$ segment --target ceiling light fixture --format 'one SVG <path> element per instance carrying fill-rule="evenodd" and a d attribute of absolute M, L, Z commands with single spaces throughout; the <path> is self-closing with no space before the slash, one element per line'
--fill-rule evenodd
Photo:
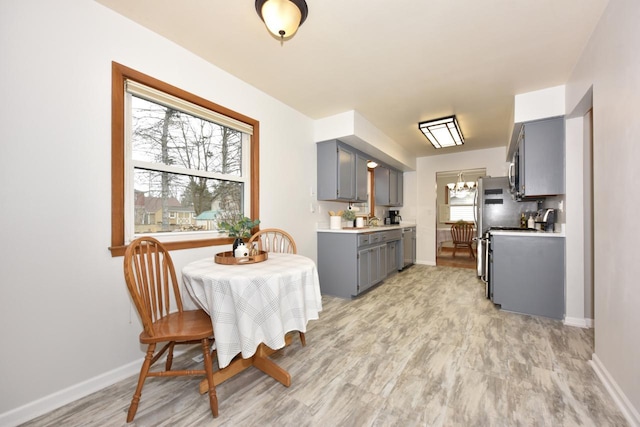
<path fill-rule="evenodd" d="M 306 20 L 308 12 L 308 8 L 305 0 L 256 0 L 255 5 L 258 14 L 265 24 L 267 28 L 275 37 L 279 38 L 282 44 L 284 40 L 292 37 L 296 32 L 300 25 Z"/>
<path fill-rule="evenodd" d="M 420 122 L 418 126 L 420 130 L 427 138 L 436 149 L 455 146 L 463 145 L 464 139 L 455 115 L 434 120 Z"/>

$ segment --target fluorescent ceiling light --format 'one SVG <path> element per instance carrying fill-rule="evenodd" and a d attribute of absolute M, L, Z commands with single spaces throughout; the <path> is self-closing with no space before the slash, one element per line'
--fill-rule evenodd
<path fill-rule="evenodd" d="M 419 129 L 427 138 L 436 149 L 441 148 L 463 145 L 464 139 L 455 115 L 430 121 L 424 121 L 419 123 Z"/>

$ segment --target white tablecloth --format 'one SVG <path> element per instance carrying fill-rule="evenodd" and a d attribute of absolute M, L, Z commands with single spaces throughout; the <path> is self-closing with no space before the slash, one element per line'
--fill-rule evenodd
<path fill-rule="evenodd" d="M 440 251 L 444 242 L 452 242 L 451 227 L 446 227 L 448 228 L 437 228 L 437 251 Z"/>
<path fill-rule="evenodd" d="M 322 306 L 317 269 L 313 261 L 303 256 L 290 254 L 269 253 L 266 261 L 252 264 L 230 265 L 216 264 L 213 257 L 187 264 L 182 270 L 183 284 L 195 303 L 192 307 L 188 298 L 184 298 L 185 308 L 195 308 L 196 305 L 209 313 L 212 319 L 219 367 L 224 369 L 239 352 L 244 359 L 253 356 L 259 344 L 263 343 L 273 349 L 283 348 L 285 344 L 284 335 L 290 331 L 306 331 L 307 321 L 318 319 Z"/>

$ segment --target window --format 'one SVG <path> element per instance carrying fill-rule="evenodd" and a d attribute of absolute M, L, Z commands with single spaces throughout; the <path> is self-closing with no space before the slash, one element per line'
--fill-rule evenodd
<path fill-rule="evenodd" d="M 178 249 L 228 243 L 232 240 L 217 231 L 217 218 L 231 212 L 240 212 L 252 218 L 258 218 L 258 154 L 258 122 L 249 118 L 116 63 L 112 63 L 112 244 L 110 248 L 113 256 L 122 255 L 127 244 L 137 236 L 147 234 L 160 239 L 171 249 Z"/>
<path fill-rule="evenodd" d="M 466 197 L 451 197 L 449 200 L 449 222 L 456 222 L 462 220 L 471 222 L 475 221 L 474 216 L 474 204 L 475 190 L 470 191 Z"/>
<path fill-rule="evenodd" d="M 474 222 L 473 206 L 468 206 L 450 205 L 449 214 L 449 222 L 456 222 L 461 220 L 465 221 Z"/>

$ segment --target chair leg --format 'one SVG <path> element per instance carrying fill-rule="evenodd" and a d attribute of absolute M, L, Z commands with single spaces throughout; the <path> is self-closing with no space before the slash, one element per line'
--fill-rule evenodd
<path fill-rule="evenodd" d="M 306 341 L 305 334 L 303 332 L 299 332 L 299 335 L 302 346 L 306 346 Z"/>
<path fill-rule="evenodd" d="M 454 244 L 453 252 L 452 257 L 455 257 L 457 248 L 458 247 Z"/>
<path fill-rule="evenodd" d="M 207 380 L 208 384 L 208 393 L 210 404 L 211 411 L 214 418 L 218 416 L 218 403 L 216 390 L 215 385 L 213 379 L 213 368 L 210 350 L 209 340 L 206 338 L 202 340 L 202 348 L 204 357 L 203 361 Z"/>
<path fill-rule="evenodd" d="M 173 352 L 175 344 L 176 343 L 172 341 L 169 346 L 165 368 L 166 371 L 170 371 L 172 366 L 173 356 Z"/>
<path fill-rule="evenodd" d="M 142 365 L 137 386 L 128 411 L 127 419 L 127 423 L 132 422 L 136 414 L 141 395 L 142 389 L 148 373 L 151 366 L 151 362 L 156 345 L 157 344 L 153 343 L 149 344 L 143 365 Z"/>

